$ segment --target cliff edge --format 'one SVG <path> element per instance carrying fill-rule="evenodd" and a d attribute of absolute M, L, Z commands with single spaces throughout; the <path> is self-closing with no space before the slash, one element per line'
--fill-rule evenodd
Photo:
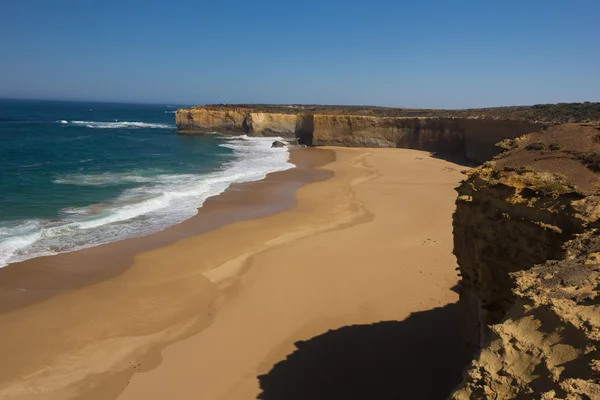
<path fill-rule="evenodd" d="M 498 145 L 508 150 L 493 160 L 469 172 L 468 177 L 458 189 L 457 209 L 454 215 L 454 252 L 457 258 L 462 279 L 459 286 L 463 328 L 469 354 L 475 358 L 468 370 L 463 383 L 450 398 L 455 399 L 600 399 L 600 352 L 600 309 L 598 304 L 600 283 L 600 236 L 596 233 L 600 225 L 600 181 L 597 173 L 600 169 L 600 126 L 588 124 L 564 124 L 513 140 L 506 140 Z"/>
<path fill-rule="evenodd" d="M 527 133 L 535 132 L 550 124 L 568 121 L 584 121 L 600 117 L 600 103 L 575 103 L 563 105 L 547 105 L 461 110 L 438 110 L 404 109 L 377 107 L 274 105 L 209 105 L 192 107 L 176 110 L 176 123 L 180 134 L 194 134 L 206 132 L 233 132 L 262 136 L 282 136 L 295 139 L 301 144 L 312 145 L 329 145 L 367 147 L 397 147 L 431 151 L 441 155 L 465 158 L 473 162 L 482 162 L 495 156 L 500 150 L 494 146 L 499 140 L 515 138 Z"/>

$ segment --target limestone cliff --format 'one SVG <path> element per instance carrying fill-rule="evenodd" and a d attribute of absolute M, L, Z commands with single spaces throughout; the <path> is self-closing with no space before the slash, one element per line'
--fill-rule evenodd
<path fill-rule="evenodd" d="M 461 156 L 477 162 L 489 159 L 498 153 L 495 143 L 503 139 L 514 138 L 530 132 L 534 132 L 544 127 L 543 123 L 534 121 L 492 118 L 475 113 L 471 116 L 457 117 L 453 116 L 417 117 L 377 115 L 359 115 L 357 110 L 351 109 L 308 108 L 299 106 L 260 107 L 242 106 L 204 106 L 177 110 L 176 123 L 180 133 L 188 134 L 214 131 L 227 132 L 241 132 L 251 135 L 274 135 L 297 138 L 300 144 L 382 147 L 396 147 L 426 150 L 447 155 Z"/>
<path fill-rule="evenodd" d="M 427 150 L 433 152 L 463 156 L 473 161 L 480 162 L 491 158 L 499 152 L 495 144 L 502 139 L 513 138 L 541 129 L 544 124 L 521 121 L 501 120 L 482 118 L 431 118 L 383 117 L 348 115 L 322 115 L 316 114 L 314 120 L 313 143 L 318 144 L 349 146 L 384 147 L 394 147 Z"/>
<path fill-rule="evenodd" d="M 600 164 L 600 134 L 598 126 L 571 124 L 556 126 L 544 131 L 500 143 L 509 151 L 471 171 L 458 189 L 459 194 L 454 220 L 454 249 L 462 278 L 459 288 L 464 333 L 469 353 L 476 356 L 461 387 L 452 395 L 452 399 L 600 399 L 600 388 L 596 381 L 600 372 L 600 357 L 598 345 L 600 338 L 600 311 L 598 304 L 600 281 L 600 237 L 595 233 L 600 226 L 600 189 L 597 171 Z"/>
<path fill-rule="evenodd" d="M 248 114 L 246 110 L 234 108 L 225 110 L 211 110 L 197 107 L 186 109 L 179 109 L 176 113 L 176 123 L 180 132 L 188 132 L 235 131 L 241 132 L 249 130 L 247 119 Z"/>
<path fill-rule="evenodd" d="M 456 400 L 473 399 L 593 399 L 600 399 L 600 355 L 598 351 L 600 344 L 600 310 L 598 305 L 600 280 L 600 239 L 584 234 L 568 244 L 567 249 L 568 256 L 566 260 L 552 262 L 513 274 L 516 281 L 515 293 L 518 298 L 509 311 L 504 322 L 491 327 L 492 339 L 489 345 L 483 349 L 469 369 L 464 383 L 451 397 Z"/>

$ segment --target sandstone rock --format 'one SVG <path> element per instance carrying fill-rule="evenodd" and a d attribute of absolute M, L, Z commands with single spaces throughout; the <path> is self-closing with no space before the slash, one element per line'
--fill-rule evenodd
<path fill-rule="evenodd" d="M 516 301 L 503 322 L 490 327 L 492 334 L 490 343 L 481 351 L 468 370 L 463 384 L 452 394 L 451 399 L 459 400 L 492 398 L 501 399 L 510 399 L 514 398 L 579 400 L 600 398 L 600 385 L 597 380 L 600 373 L 600 311 L 597 304 L 600 293 L 600 263 L 593 257 L 593 262 L 589 263 L 590 253 L 600 252 L 600 237 L 588 232 L 577 237 L 565 246 L 570 258 L 560 261 L 550 261 L 529 270 L 514 273 Z"/>
<path fill-rule="evenodd" d="M 491 158 L 501 151 L 494 144 L 505 139 L 513 139 L 526 133 L 538 131 L 544 124 L 524 121 L 482 118 L 426 117 L 396 117 L 361 115 L 327 114 L 302 108 L 234 106 L 205 106 L 177 110 L 176 121 L 180 133 L 189 133 L 219 131 L 237 131 L 251 135 L 266 136 L 273 135 L 298 138 L 300 145 L 330 145 L 372 147 L 396 147 L 426 150 L 446 155 L 465 157 L 476 162 L 481 162 Z"/>
<path fill-rule="evenodd" d="M 580 158 L 580 154 L 600 147 L 593 139 L 598 132 L 595 128 L 574 124 L 555 126 L 547 131 L 525 136 L 499 158 L 469 172 L 468 177 L 458 189 L 457 208 L 453 217 L 454 233 L 454 250 L 462 279 L 460 283 L 460 301 L 467 352 L 476 358 L 466 373 L 464 382 L 450 398 L 458 400 L 495 398 L 502 399 L 600 399 L 600 386 L 597 381 L 600 374 L 600 308 L 597 304 L 600 297 L 600 264 L 597 256 L 600 251 L 598 196 L 600 191 L 599 176 L 590 170 Z M 561 144 L 547 156 L 528 149 L 530 143 L 540 143 L 544 149 L 550 141 Z"/>
<path fill-rule="evenodd" d="M 273 148 L 279 148 L 286 147 L 286 144 L 280 141 L 274 141 L 271 146 Z"/>

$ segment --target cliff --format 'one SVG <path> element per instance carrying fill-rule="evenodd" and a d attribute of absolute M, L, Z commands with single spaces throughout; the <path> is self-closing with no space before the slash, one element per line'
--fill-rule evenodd
<path fill-rule="evenodd" d="M 473 399 L 575 399 L 599 399 L 600 355 L 598 351 L 600 343 L 600 313 L 598 307 L 600 280 L 600 239 L 591 235 L 582 235 L 568 244 L 566 248 L 567 256 L 565 260 L 548 262 L 529 270 L 514 273 L 516 302 L 509 311 L 504 322 L 490 327 L 493 337 L 489 345 L 482 350 L 467 372 L 466 379 L 450 398 L 458 400 Z"/>
<path fill-rule="evenodd" d="M 469 172 L 459 187 L 454 217 L 454 250 L 459 266 L 459 291 L 465 349 L 472 362 L 465 372 L 464 382 L 450 395 L 450 399 L 600 399 L 600 234 L 600 124 L 559 122 L 600 120 L 600 105 L 595 103 L 576 104 L 457 111 L 301 106 L 208 106 L 177 110 L 177 123 L 180 133 L 230 131 L 258 135 L 274 134 L 296 138 L 300 143 L 349 146 L 398 147 L 428 150 L 441 154 L 466 157 L 472 161 L 485 163 Z"/>
<path fill-rule="evenodd" d="M 422 114 L 414 110 L 393 113 L 390 109 L 304 106 L 203 106 L 177 110 L 176 123 L 181 134 L 190 134 L 215 131 L 220 132 L 237 132 L 265 136 L 274 135 L 297 139 L 300 144 L 315 145 L 330 145 L 372 147 L 396 147 L 418 149 L 465 158 L 478 163 L 488 159 L 499 153 L 494 144 L 502 139 L 513 138 L 542 129 L 544 122 L 521 119 L 498 118 L 483 112 L 472 112 L 466 115 L 454 112 Z"/>
<path fill-rule="evenodd" d="M 470 172 L 458 190 L 457 208 L 454 215 L 454 249 L 462 278 L 459 287 L 463 329 L 468 351 L 475 359 L 468 370 L 464 382 L 450 398 L 457 399 L 511 398 L 534 399 L 600 399 L 600 386 L 595 382 L 600 375 L 600 355 L 598 351 L 600 312 L 598 305 L 600 239 L 595 232 L 600 226 L 600 181 L 596 172 L 600 166 L 600 128 L 591 125 L 567 124 L 501 143 L 508 151 Z"/>
<path fill-rule="evenodd" d="M 313 143 L 319 145 L 355 146 L 364 147 L 394 147 L 426 150 L 445 155 L 453 155 L 466 158 L 474 162 L 480 162 L 490 159 L 500 151 L 494 144 L 506 138 L 513 138 L 541 129 L 544 125 L 540 123 L 523 121 L 499 120 L 484 118 L 434 118 L 382 117 L 347 115 L 314 115 Z"/>

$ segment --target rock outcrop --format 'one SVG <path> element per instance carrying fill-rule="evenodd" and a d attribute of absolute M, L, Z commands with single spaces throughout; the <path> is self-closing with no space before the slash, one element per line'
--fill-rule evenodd
<path fill-rule="evenodd" d="M 471 116 L 463 117 L 445 116 L 427 117 L 421 116 L 417 117 L 370 115 L 360 115 L 350 108 L 348 115 L 337 109 L 308 109 L 297 107 L 249 107 L 233 106 L 229 107 L 205 106 L 177 110 L 176 121 L 180 133 L 186 134 L 217 131 L 222 132 L 236 132 L 262 136 L 274 135 L 288 137 L 297 137 L 299 144 L 316 145 L 331 145 L 373 147 L 396 147 L 418 149 L 459 157 L 464 157 L 477 163 L 488 159 L 499 153 L 494 143 L 504 139 L 511 139 L 540 129 L 545 125 L 541 122 L 493 118 L 475 113 Z"/>
<path fill-rule="evenodd" d="M 200 107 L 193 107 L 188 109 L 179 109 L 176 114 L 176 123 L 180 133 L 188 134 L 208 132 L 236 132 L 259 136 L 278 136 L 299 138 L 300 144 L 311 144 L 313 131 L 313 115 L 302 113 L 283 113 L 265 112 L 244 108 L 235 107 L 220 109 L 216 109 Z"/>
<path fill-rule="evenodd" d="M 516 302 L 510 309 L 503 323 L 491 326 L 492 340 L 480 353 L 467 372 L 467 376 L 461 387 L 450 397 L 457 400 L 476 399 L 561 399 L 568 400 L 600 398 L 600 305 L 600 237 L 588 234 L 577 237 L 566 246 L 566 259 L 559 261 L 551 261 L 526 271 L 514 272 Z"/>
<path fill-rule="evenodd" d="M 286 144 L 284 142 L 278 141 L 274 141 L 271 146 L 273 148 L 281 148 L 286 147 Z"/>
<path fill-rule="evenodd" d="M 522 121 L 501 120 L 482 118 L 432 118 L 382 117 L 347 115 L 317 115 L 314 118 L 313 144 L 330 145 L 372 147 L 395 147 L 425 150 L 447 155 L 461 156 L 475 162 L 480 162 L 490 159 L 500 151 L 494 144 L 504 139 L 518 137 L 526 133 L 534 132 L 542 128 L 544 124 Z"/>
<path fill-rule="evenodd" d="M 501 143 L 508 151 L 468 173 L 468 177 L 457 190 L 459 194 L 454 220 L 454 249 L 462 278 L 459 288 L 464 333 L 469 353 L 475 358 L 461 387 L 452 395 L 452 399 L 593 399 L 600 398 L 600 386 L 596 383 L 600 375 L 600 309 L 598 305 L 600 284 L 600 238 L 596 233 L 600 225 L 600 180 L 595 172 L 600 165 L 600 132 L 597 126 L 569 124 L 556 126 L 544 131 Z"/>

